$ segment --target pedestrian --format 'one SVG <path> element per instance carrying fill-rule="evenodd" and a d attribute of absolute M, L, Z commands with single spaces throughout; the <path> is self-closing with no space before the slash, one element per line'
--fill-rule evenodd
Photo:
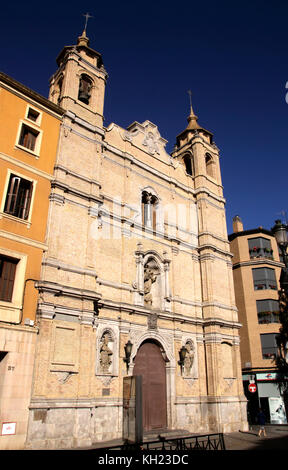
<path fill-rule="evenodd" d="M 265 424 L 266 420 L 265 415 L 261 408 L 260 408 L 257 416 L 258 418 L 258 423 L 260 427 L 259 428 L 258 436 L 261 437 L 262 434 L 262 432 L 265 438 L 266 436 Z"/>

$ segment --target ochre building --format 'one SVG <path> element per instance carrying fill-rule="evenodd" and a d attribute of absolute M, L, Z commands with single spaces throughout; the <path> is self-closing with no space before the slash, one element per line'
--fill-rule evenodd
<path fill-rule="evenodd" d="M 49 100 L 65 109 L 51 191 L 47 239 L 48 248 L 43 255 L 38 307 L 39 329 L 32 396 L 29 408 L 29 425 L 26 447 L 51 449 L 90 446 L 95 442 L 121 437 L 123 429 L 123 377 L 141 374 L 143 381 L 143 423 L 145 432 L 167 429 L 183 429 L 195 433 L 246 429 L 246 399 L 243 393 L 239 347 L 239 325 L 234 296 L 231 255 L 227 236 L 225 211 L 218 151 L 211 132 L 201 127 L 191 107 L 187 127 L 177 136 L 175 149 L 170 156 L 165 149 L 166 141 L 160 134 L 156 125 L 148 121 L 134 122 L 125 130 L 113 122 L 106 128 L 103 124 L 104 95 L 107 76 L 101 54 L 92 49 L 84 31 L 76 45 L 64 47 L 57 59 L 57 70 L 51 79 Z"/>
<path fill-rule="evenodd" d="M 28 421 L 28 407 L 30 402 L 35 346 L 38 330 L 36 315 L 38 296 L 36 285 L 40 278 L 42 255 L 47 248 L 46 239 L 46 230 L 50 195 L 60 127 L 63 111 L 56 105 L 5 74 L 0 72 L 0 166 L 0 327 L 0 449 L 22 449 L 25 443 Z"/>
<path fill-rule="evenodd" d="M 287 386 L 277 368 L 275 359 L 278 354 L 277 337 L 281 325 L 279 317 L 279 282 L 283 261 L 280 256 L 276 240 L 271 230 L 260 227 L 248 230 L 244 230 L 241 218 L 237 215 L 233 220 L 233 233 L 229 235 L 233 256 L 233 269 L 236 303 L 238 310 L 239 320 L 243 326 L 240 330 L 241 346 L 240 348 L 244 390 L 248 401 L 248 407 L 249 419 L 252 424 L 256 423 L 258 410 L 260 406 L 265 413 L 267 422 L 274 424 L 286 424 L 287 422 L 283 396 L 283 392 Z"/>

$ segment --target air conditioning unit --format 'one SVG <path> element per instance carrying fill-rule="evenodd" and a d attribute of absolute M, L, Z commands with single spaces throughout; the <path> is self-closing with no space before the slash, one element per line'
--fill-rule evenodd
<path fill-rule="evenodd" d="M 34 321 L 28 318 L 26 318 L 24 322 L 25 325 L 28 326 L 34 326 Z"/>

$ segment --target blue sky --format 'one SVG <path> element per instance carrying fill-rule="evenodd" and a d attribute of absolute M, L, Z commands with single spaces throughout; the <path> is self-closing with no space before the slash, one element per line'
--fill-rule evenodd
<path fill-rule="evenodd" d="M 172 150 L 177 135 L 186 127 L 189 110 L 188 89 L 192 90 L 193 107 L 201 125 L 213 132 L 215 141 L 220 150 L 222 178 L 224 189 L 228 233 L 232 232 L 232 216 L 241 215 L 245 230 L 261 226 L 270 229 L 277 218 L 283 218 L 282 211 L 288 215 L 287 192 L 288 162 L 287 148 L 288 124 L 288 47 L 288 3 L 283 1 L 266 2 L 254 1 L 211 1 L 199 2 L 187 1 L 169 2 L 160 0 L 156 2 L 115 1 L 101 2 L 86 0 L 80 2 L 63 0 L 57 3 L 43 3 L 43 9 L 38 1 L 15 2 L 1 6 L 1 42 L 0 65 L 1 70 L 44 96 L 48 96 L 49 79 L 56 69 L 56 57 L 65 45 L 75 44 L 84 27 L 84 13 L 88 12 L 94 17 L 88 21 L 87 34 L 90 40 L 90 46 L 102 54 L 104 64 L 109 76 L 107 84 L 104 111 L 106 125 L 113 121 L 124 127 L 135 121 L 142 122 L 147 119 L 157 125 L 162 136 L 168 141 L 167 152 Z"/>

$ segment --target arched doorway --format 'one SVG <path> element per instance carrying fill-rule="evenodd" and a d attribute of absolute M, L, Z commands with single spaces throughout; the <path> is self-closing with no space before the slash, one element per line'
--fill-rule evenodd
<path fill-rule="evenodd" d="M 167 408 L 166 385 L 166 371 L 165 362 L 159 346 L 154 342 L 148 340 L 141 345 L 136 355 L 133 375 L 142 375 L 142 392 L 143 414 L 143 427 L 144 431 L 148 431 L 156 429 L 167 429 Z"/>

